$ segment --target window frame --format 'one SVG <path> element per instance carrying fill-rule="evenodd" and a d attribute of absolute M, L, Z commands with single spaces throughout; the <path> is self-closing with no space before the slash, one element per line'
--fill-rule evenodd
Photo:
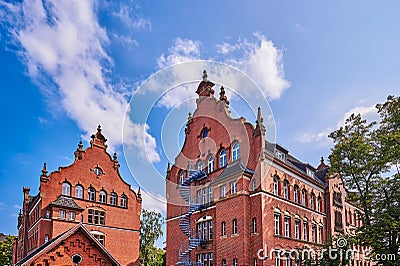
<path fill-rule="evenodd" d="M 75 186 L 75 198 L 82 199 L 84 199 L 84 189 L 82 185 L 79 184 Z"/>
<path fill-rule="evenodd" d="M 99 202 L 102 203 L 107 204 L 107 194 L 104 190 L 100 190 L 99 195 Z"/>
<path fill-rule="evenodd" d="M 221 223 L 221 236 L 226 236 L 227 235 L 226 232 L 227 234 L 226 229 L 226 222 L 224 221 L 222 222 Z"/>
<path fill-rule="evenodd" d="M 91 201 L 96 201 L 96 192 L 95 188 L 91 187 L 89 187 L 88 190 L 88 200 Z"/>
<path fill-rule="evenodd" d="M 118 197 L 117 193 L 115 193 L 114 191 L 110 193 L 110 200 L 109 204 L 115 206 L 119 205 L 118 204 Z"/>
<path fill-rule="evenodd" d="M 227 162 L 226 157 L 227 159 L 227 153 L 226 149 L 224 149 L 220 151 L 219 158 L 219 167 L 221 168 L 226 166 Z"/>
<path fill-rule="evenodd" d="M 122 194 L 120 198 L 120 207 L 124 208 L 128 208 L 128 197 L 124 194 Z"/>
<path fill-rule="evenodd" d="M 281 214 L 279 213 L 274 213 L 274 235 L 279 236 L 280 234 L 280 220 Z"/>
<path fill-rule="evenodd" d="M 237 220 L 235 217 L 232 221 L 232 233 L 233 235 L 237 235 L 238 233 L 238 227 Z"/>
<path fill-rule="evenodd" d="M 236 160 L 240 159 L 240 146 L 239 142 L 235 142 L 232 148 L 232 161 L 236 161 Z"/>
<path fill-rule="evenodd" d="M 68 182 L 63 182 L 62 185 L 62 195 L 67 196 L 71 196 L 71 184 Z"/>
<path fill-rule="evenodd" d="M 214 161 L 215 159 L 213 155 L 212 155 L 208 158 L 207 163 L 207 172 L 210 173 L 214 171 Z"/>

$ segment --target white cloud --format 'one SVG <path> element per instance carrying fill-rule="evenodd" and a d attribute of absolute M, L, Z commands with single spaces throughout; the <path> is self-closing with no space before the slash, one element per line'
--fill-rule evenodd
<path fill-rule="evenodd" d="M 110 42 L 106 32 L 99 24 L 96 14 L 96 5 L 94 1 L 61 1 L 53 0 L 47 1 L 32 0 L 7 6 L 2 2 L 8 11 L 6 16 L 2 13 L 1 19 L 7 21 L 11 26 L 8 31 L 13 35 L 16 44 L 21 46 L 21 58 L 28 68 L 28 75 L 38 84 L 50 103 L 56 108 L 60 105 L 67 116 L 74 120 L 85 133 L 85 138 L 89 138 L 90 134 L 94 132 L 98 124 L 102 124 L 105 134 L 109 140 L 109 146 L 113 148 L 122 143 L 122 132 L 125 115 L 128 104 L 127 97 L 129 90 L 122 88 L 116 88 L 110 84 L 106 74 L 110 72 L 113 62 L 104 47 Z M 148 142 L 147 149 L 152 154 L 148 158 L 157 160 L 153 143 L 154 138 L 148 134 L 148 126 L 144 129 L 141 135 Z M 143 125 L 137 125 L 130 121 L 132 127 L 143 127 Z M 133 138 L 138 137 L 129 135 L 126 139 Z"/>
<path fill-rule="evenodd" d="M 227 58 L 226 62 L 231 64 L 250 76 L 255 81 L 262 91 L 265 96 L 271 99 L 278 99 L 281 95 L 291 84 L 285 79 L 284 74 L 283 61 L 282 63 L 283 56 L 282 51 L 276 48 L 273 42 L 268 40 L 265 36 L 259 33 L 253 33 L 256 38 L 255 42 L 251 42 L 246 39 L 240 40 L 237 45 L 231 46 L 228 50 L 226 44 L 221 47 L 220 48 L 219 52 L 228 54 L 233 51 L 238 50 L 242 54 L 232 58 Z"/>
<path fill-rule="evenodd" d="M 352 114 L 361 114 L 362 118 L 370 122 L 379 120 L 379 116 L 374 105 L 370 106 L 359 106 L 355 107 L 344 113 L 341 119 L 337 122 L 336 128 L 343 127 L 347 118 Z M 297 140 L 302 143 L 318 143 L 323 146 L 329 145 L 333 143 L 331 139 L 327 136 L 336 129 L 331 127 L 316 133 L 310 133 L 312 132 L 305 133 L 297 137 Z"/>
<path fill-rule="evenodd" d="M 143 201 L 142 209 L 151 210 L 153 210 L 163 214 L 163 216 L 166 212 L 166 197 L 159 194 L 153 194 L 149 192 L 143 191 L 142 192 L 142 197 Z"/>
<path fill-rule="evenodd" d="M 168 51 L 168 55 L 163 54 L 159 57 L 157 61 L 159 69 L 161 69 L 173 65 L 180 63 L 187 62 L 200 59 L 200 51 L 201 41 L 195 41 L 188 39 L 182 39 L 178 37 L 174 40 L 173 45 Z"/>
<path fill-rule="evenodd" d="M 122 4 L 121 4 L 118 11 L 116 11 L 112 12 L 112 16 L 113 15 L 119 19 L 123 24 L 131 29 L 135 30 L 142 29 L 146 29 L 151 30 L 152 26 L 151 21 L 138 16 L 138 5 L 134 8 L 130 6 Z"/>

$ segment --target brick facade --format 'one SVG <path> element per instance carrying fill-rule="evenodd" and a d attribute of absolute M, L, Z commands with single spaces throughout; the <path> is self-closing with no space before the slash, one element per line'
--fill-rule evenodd
<path fill-rule="evenodd" d="M 343 233 L 350 233 L 351 229 L 360 224 L 356 220 L 339 222 L 333 213 L 341 213 L 345 217 L 354 217 L 359 210 L 356 206 L 346 201 L 346 191 L 339 176 L 326 177 L 328 168 L 321 158 L 321 164 L 316 168 L 291 156 L 287 150 L 264 139 L 265 129 L 260 108 L 255 125 L 248 122 L 243 118 L 231 118 L 229 110 L 229 104 L 222 86 L 219 99 L 214 96 L 213 83 L 209 81 L 205 75 L 196 92 L 200 97 L 196 100 L 197 108 L 188 118 L 185 131 L 186 135 L 184 144 L 172 167 L 168 166 L 166 182 L 167 201 L 167 265 L 184 264 L 182 260 L 188 253 L 192 264 L 199 262 L 204 265 L 295 265 L 294 261 L 277 260 L 275 254 L 271 250 L 289 251 L 295 249 L 309 248 L 317 251 L 321 250 L 328 236 L 337 236 Z M 190 183 L 190 205 L 182 195 L 184 180 L 190 177 L 193 169 L 200 169 L 207 173 L 207 178 Z M 181 229 L 189 230 L 183 223 L 183 217 L 188 214 L 190 218 L 190 234 L 193 239 L 191 247 L 188 236 Z M 341 197 L 342 207 L 337 203 L 337 196 Z M 264 261 L 258 257 L 268 255 Z M 195 211 L 190 209 L 197 205 Z"/>
<path fill-rule="evenodd" d="M 119 173 L 119 166 L 116 153 L 112 157 L 107 152 L 106 138 L 102 135 L 100 125 L 96 134 L 92 135 L 92 139 L 88 148 L 84 149 L 80 142 L 75 153 L 75 160 L 70 166 L 62 167 L 48 175 L 45 164 L 40 179 L 39 195 L 33 196 L 29 195 L 30 188 L 23 188 L 24 195 L 23 208 L 18 218 L 18 237 L 14 243 L 13 258 L 14 264 L 34 252 L 44 244 L 69 230 L 78 224 L 82 224 L 105 248 L 121 265 L 138 265 L 139 251 L 140 222 L 141 204 L 142 200 L 140 192 L 134 192 L 128 183 L 123 180 Z"/>

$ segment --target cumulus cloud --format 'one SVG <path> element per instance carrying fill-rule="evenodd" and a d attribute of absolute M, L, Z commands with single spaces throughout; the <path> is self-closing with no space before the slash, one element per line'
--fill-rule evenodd
<path fill-rule="evenodd" d="M 173 41 L 173 45 L 169 49 L 167 55 L 163 54 L 159 57 L 157 61 L 158 67 L 160 69 L 173 65 L 180 63 L 187 62 L 200 59 L 200 50 L 201 42 L 196 40 L 182 39 L 178 37 Z"/>
<path fill-rule="evenodd" d="M 96 5 L 94 1 L 49 1 L 31 0 L 13 4 L 0 3 L 8 11 L 0 14 L 3 23 L 8 23 L 8 31 L 11 35 L 16 45 L 20 46 L 20 57 L 27 67 L 27 73 L 40 88 L 54 108 L 61 108 L 85 133 L 87 138 L 96 128 L 98 124 L 102 124 L 109 141 L 109 145 L 113 148 L 122 143 L 122 130 L 125 113 L 128 106 L 129 91 L 125 88 L 116 89 L 107 76 L 111 71 L 113 63 L 105 48 L 110 43 L 105 29 L 99 25 L 96 13 Z M 149 142 L 148 149 L 153 147 L 154 138 L 148 133 L 148 128 L 144 125 L 136 125 L 131 121 L 130 126 L 144 129 L 140 132 L 145 141 Z M 159 157 L 155 156 L 156 151 L 152 149 L 149 158 L 158 161 Z"/>
<path fill-rule="evenodd" d="M 148 210 L 153 210 L 163 214 L 167 213 L 166 212 L 166 198 L 160 194 L 153 194 L 149 192 L 143 191 L 142 192 L 143 205 L 142 208 Z"/>
<path fill-rule="evenodd" d="M 337 122 L 336 128 L 343 127 L 347 118 L 352 114 L 361 114 L 361 116 L 369 122 L 376 121 L 379 119 L 379 116 L 376 109 L 374 105 L 370 106 L 359 106 L 352 108 L 348 111 L 344 113 L 341 119 Z M 332 140 L 328 136 L 331 132 L 335 130 L 334 128 L 330 127 L 330 128 L 314 133 L 309 132 L 301 135 L 297 137 L 297 140 L 302 143 L 318 143 L 323 146 L 326 146 L 332 144 Z"/>
<path fill-rule="evenodd" d="M 151 30 L 152 25 L 150 20 L 146 19 L 142 17 L 138 16 L 138 12 L 139 6 L 134 7 L 123 4 L 122 3 L 119 7 L 118 11 L 116 11 L 112 12 L 112 15 L 118 18 L 122 23 L 122 24 L 131 29 L 135 30 L 142 29 L 146 29 Z"/>

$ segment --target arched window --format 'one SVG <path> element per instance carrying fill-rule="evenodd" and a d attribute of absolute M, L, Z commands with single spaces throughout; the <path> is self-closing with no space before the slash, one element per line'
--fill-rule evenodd
<path fill-rule="evenodd" d="M 184 172 L 182 169 L 179 174 L 179 180 L 180 184 L 183 184 L 184 180 Z"/>
<path fill-rule="evenodd" d="M 75 197 L 78 198 L 83 199 L 83 187 L 81 185 L 77 185 L 75 188 Z"/>
<path fill-rule="evenodd" d="M 321 212 L 322 200 L 320 196 L 318 196 L 317 203 L 317 211 Z"/>
<path fill-rule="evenodd" d="M 121 195 L 121 207 L 127 208 L 127 199 L 126 195 L 122 194 L 124 195 Z"/>
<path fill-rule="evenodd" d="M 226 164 L 226 150 L 224 149 L 220 152 L 219 161 L 219 167 L 224 167 Z"/>
<path fill-rule="evenodd" d="M 237 219 L 233 219 L 232 224 L 232 234 L 237 234 L 238 232 L 237 223 Z"/>
<path fill-rule="evenodd" d="M 107 195 L 105 191 L 103 190 L 101 190 L 99 196 L 99 201 L 102 203 L 107 203 Z"/>
<path fill-rule="evenodd" d="M 88 200 L 91 201 L 95 201 L 96 197 L 96 192 L 94 188 L 93 187 L 89 187 L 91 188 L 88 188 Z"/>
<path fill-rule="evenodd" d="M 235 143 L 232 150 L 232 160 L 234 161 L 240 158 L 240 147 L 239 143 Z"/>
<path fill-rule="evenodd" d="M 71 189 L 71 185 L 69 183 L 65 182 L 62 185 L 62 195 L 69 196 L 70 196 Z"/>
<path fill-rule="evenodd" d="M 221 224 L 221 236 L 226 236 L 226 223 L 224 220 Z"/>
<path fill-rule="evenodd" d="M 289 184 L 287 180 L 284 180 L 283 186 L 284 184 L 283 191 L 284 197 L 285 199 L 289 199 Z"/>
<path fill-rule="evenodd" d="M 279 181 L 277 177 L 274 177 L 273 182 L 274 182 L 273 184 L 273 188 L 274 190 L 273 191 L 275 195 L 279 195 Z"/>
<path fill-rule="evenodd" d="M 110 204 L 113 205 L 117 205 L 117 194 L 115 192 L 111 192 L 113 193 L 110 193 Z"/>
<path fill-rule="evenodd" d="M 214 156 L 210 156 L 210 158 L 208 160 L 208 173 L 210 173 L 214 171 Z"/>
<path fill-rule="evenodd" d="M 233 260 L 233 266 L 239 266 L 238 261 L 237 257 L 236 259 L 235 257 Z"/>
<path fill-rule="evenodd" d="M 314 193 L 311 193 L 310 202 L 310 208 L 315 209 L 315 197 Z"/>
<path fill-rule="evenodd" d="M 206 128 L 203 129 L 201 134 L 202 138 L 206 138 L 208 134 L 209 130 Z"/>
<path fill-rule="evenodd" d="M 197 167 L 199 171 L 202 171 L 203 169 L 203 162 L 201 161 L 199 161 L 197 166 L 199 167 Z"/>
<path fill-rule="evenodd" d="M 295 185 L 294 188 L 294 201 L 297 203 L 299 203 L 299 189 L 297 185 Z"/>
<path fill-rule="evenodd" d="M 226 261 L 224 258 L 222 261 L 222 266 L 227 266 Z"/>
<path fill-rule="evenodd" d="M 301 204 L 305 206 L 306 206 L 306 191 L 304 188 L 302 191 L 302 200 Z"/>

